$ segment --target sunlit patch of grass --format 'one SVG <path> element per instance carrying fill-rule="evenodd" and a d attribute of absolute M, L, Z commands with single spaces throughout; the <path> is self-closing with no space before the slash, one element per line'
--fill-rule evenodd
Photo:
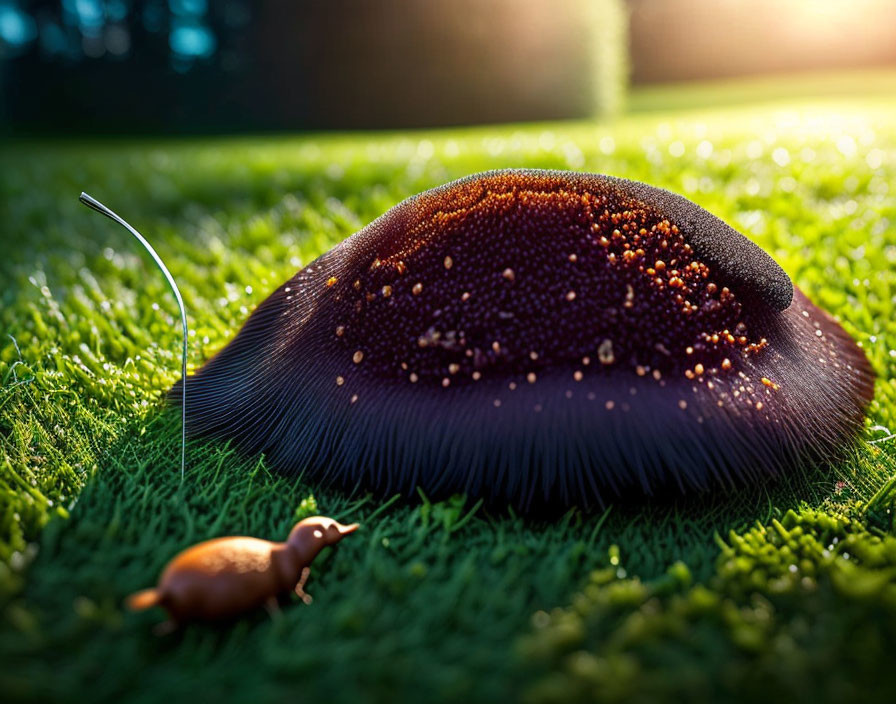
<path fill-rule="evenodd" d="M 605 568 L 594 571 L 569 606 L 534 614 L 532 633 L 520 641 L 520 653 L 540 673 L 527 693 L 529 702 L 622 701 L 787 701 L 893 701 L 896 683 L 881 670 L 881 659 L 896 640 L 896 536 L 871 530 L 831 508 L 789 510 L 782 518 L 741 533 L 733 532 L 716 539 L 720 549 L 713 575 L 697 584 L 684 562 L 674 562 L 663 576 L 645 581 L 627 575 L 617 546 L 611 547 Z"/>
<path fill-rule="evenodd" d="M 341 702 L 372 697 L 416 701 L 424 689 L 436 699 L 496 700 L 599 692 L 597 698 L 751 696 L 747 676 L 762 675 L 775 688 L 790 677 L 820 701 L 862 691 L 862 682 L 889 679 L 896 561 L 893 524 L 896 429 L 896 99 L 869 98 L 653 111 L 608 124 L 556 124 L 414 133 L 101 143 L 39 142 L 2 148 L 0 187 L 4 209 L 0 238 L 0 541 L 0 690 L 21 697 L 281 699 L 296 691 Z M 457 500 L 434 504 L 418 497 L 389 504 L 273 477 L 261 457 L 240 457 L 224 444 L 194 443 L 188 449 L 186 483 L 180 484 L 178 415 L 162 412 L 162 395 L 178 376 L 178 314 L 164 280 L 122 231 L 76 202 L 84 189 L 120 213 L 152 240 L 183 291 L 192 330 L 190 364 L 194 368 L 229 339 L 254 306 L 294 271 L 406 196 L 471 172 L 514 166 L 587 170 L 642 180 L 684 194 L 746 232 L 775 256 L 811 298 L 836 315 L 866 350 L 879 376 L 867 431 L 850 459 L 798 483 L 744 488 L 732 495 L 650 501 L 536 524 Z M 150 625 L 160 614 L 122 612 L 121 598 L 153 581 L 170 555 L 196 540 L 231 532 L 281 539 L 295 519 L 313 510 L 362 523 L 365 528 L 314 565 L 313 606 L 291 605 L 277 619 L 261 614 L 226 629 L 191 628 L 165 641 L 151 636 Z M 577 640 L 562 640 L 572 614 L 579 620 Z M 840 548 L 820 556 L 836 534 Z"/>

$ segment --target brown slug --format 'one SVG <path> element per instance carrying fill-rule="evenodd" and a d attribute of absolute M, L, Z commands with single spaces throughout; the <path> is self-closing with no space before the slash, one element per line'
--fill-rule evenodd
<path fill-rule="evenodd" d="M 157 587 L 140 591 L 127 597 L 126 604 L 131 610 L 142 610 L 156 606 L 164 607 L 170 615 L 170 622 L 162 625 L 164 630 L 192 621 L 220 621 L 230 619 L 263 605 L 273 607 L 281 595 L 293 591 L 307 604 L 312 599 L 304 590 L 311 563 L 323 548 L 336 543 L 358 528 L 358 524 L 343 525 L 327 517 L 315 516 L 304 519 L 295 525 L 285 542 L 279 543 L 245 536 L 223 537 L 202 542 L 181 552 L 169 562 L 162 574 Z"/>

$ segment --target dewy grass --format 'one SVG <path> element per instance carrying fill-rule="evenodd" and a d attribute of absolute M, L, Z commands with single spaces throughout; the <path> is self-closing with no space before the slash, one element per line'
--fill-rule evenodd
<path fill-rule="evenodd" d="M 41 142 L 5 146 L 0 154 L 0 283 L 0 693 L 4 699 L 146 700 L 224 697 L 231 700 L 305 699 L 418 701 L 531 699 L 674 700 L 893 699 L 896 442 L 896 326 L 896 99 L 855 93 L 849 101 L 795 102 L 643 114 L 608 124 L 558 124 L 385 135 L 100 143 Z M 748 233 L 776 258 L 816 303 L 835 314 L 866 350 L 880 379 L 860 447 L 835 467 L 783 482 L 701 497 L 661 497 L 588 515 L 574 511 L 553 522 L 530 522 L 457 499 L 436 504 L 418 496 L 385 502 L 277 477 L 260 457 L 241 457 L 224 443 L 190 443 L 184 483 L 177 472 L 181 422 L 160 400 L 178 376 L 178 323 L 165 281 L 113 225 L 89 215 L 75 200 L 82 188 L 111 203 L 149 234 L 179 284 L 190 318 L 190 367 L 198 365 L 232 336 L 254 305 L 289 275 L 407 195 L 476 171 L 509 166 L 588 170 L 640 180 L 681 193 Z M 308 588 L 316 602 L 290 605 L 273 619 L 264 612 L 225 628 L 191 627 L 162 640 L 150 633 L 161 613 L 130 614 L 120 606 L 125 594 L 151 584 L 172 554 L 201 538 L 242 533 L 280 540 L 296 519 L 318 512 L 362 524 L 361 532 L 315 562 Z"/>
<path fill-rule="evenodd" d="M 746 531 L 716 538 L 720 551 L 713 575 L 697 585 L 684 562 L 674 562 L 663 576 L 647 581 L 627 576 L 618 547 L 611 546 L 606 568 L 595 571 L 568 607 L 533 615 L 533 632 L 520 642 L 521 653 L 541 674 L 526 696 L 529 702 L 622 701 L 719 701 L 771 699 L 793 701 L 892 701 L 896 686 L 889 674 L 879 668 L 879 658 L 896 640 L 896 536 L 877 534 L 833 510 L 802 509 Z"/>
<path fill-rule="evenodd" d="M 82 203 L 124 227 L 144 248 L 150 255 L 157 266 L 163 274 L 176 300 L 181 319 L 182 331 L 181 379 L 185 381 L 187 374 L 187 363 L 189 330 L 183 300 L 177 285 L 169 270 L 150 243 L 134 228 L 117 214 L 88 194 L 81 192 L 79 199 Z M 186 416 L 186 383 L 182 384 L 181 443 L 181 480 L 185 477 Z"/>

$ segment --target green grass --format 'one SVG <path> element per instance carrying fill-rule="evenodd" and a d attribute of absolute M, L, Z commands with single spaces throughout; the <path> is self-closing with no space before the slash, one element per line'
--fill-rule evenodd
<path fill-rule="evenodd" d="M 692 93 L 697 109 L 656 110 L 604 124 L 557 124 L 423 133 L 81 143 L 48 141 L 6 146 L 0 154 L 0 560 L 0 695 L 5 700 L 156 700 L 220 697 L 257 701 L 293 699 L 420 701 L 422 693 L 437 701 L 695 700 L 893 700 L 892 657 L 896 636 L 896 440 L 881 441 L 896 424 L 896 102 L 871 88 L 848 98 L 707 107 L 706 93 Z M 193 368 L 231 337 L 253 306 L 293 272 L 404 197 L 472 171 L 511 166 L 589 170 L 638 179 L 682 193 L 740 228 L 771 252 L 812 299 L 835 314 L 867 351 L 879 376 L 867 430 L 849 460 L 800 480 L 683 500 L 671 496 L 543 523 L 485 511 L 462 499 L 433 504 L 421 498 L 382 501 L 277 478 L 259 457 L 243 457 L 219 443 L 191 443 L 184 484 L 179 477 L 179 420 L 160 400 L 178 375 L 178 317 L 162 276 L 123 231 L 76 202 L 84 189 L 123 215 L 151 239 L 179 283 L 189 312 Z M 227 628 L 190 627 L 164 639 L 150 633 L 161 613 L 125 613 L 121 598 L 153 581 L 174 552 L 200 539 L 236 532 L 281 539 L 298 516 L 319 512 L 363 524 L 363 529 L 316 561 L 309 586 L 313 605 L 291 604 L 274 618 L 263 612 Z"/>

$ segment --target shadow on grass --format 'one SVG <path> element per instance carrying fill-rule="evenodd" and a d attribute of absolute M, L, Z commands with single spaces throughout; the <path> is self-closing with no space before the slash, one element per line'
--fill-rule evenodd
<path fill-rule="evenodd" d="M 848 504 L 850 489 L 826 471 L 772 485 L 745 487 L 725 494 L 621 504 L 589 514 L 574 510 L 552 520 L 527 520 L 504 511 L 492 512 L 459 498 L 434 503 L 420 497 L 383 499 L 323 489 L 303 481 L 271 475 L 261 458 L 244 458 L 224 444 L 191 443 L 184 483 L 179 474 L 179 416 L 168 411 L 131 425 L 107 451 L 67 519 L 53 519 L 43 532 L 23 593 L 8 605 L 0 637 L 1 689 L 21 699 L 151 699 L 219 696 L 239 700 L 279 699 L 294 691 L 340 701 L 387 698 L 415 702 L 423 687 L 437 700 L 495 701 L 519 694 L 526 678 L 513 646 L 536 611 L 565 603 L 595 569 L 606 566 L 611 545 L 618 546 L 629 574 L 651 580 L 678 560 L 687 564 L 698 581 L 712 573 L 720 551 L 714 537 L 780 516 L 798 506 L 820 506 L 839 496 Z M 291 602 L 274 618 L 263 612 L 224 627 L 190 626 L 164 639 L 152 635 L 152 625 L 165 617 L 159 609 L 133 615 L 123 610 L 121 601 L 129 593 L 154 583 L 167 560 L 189 544 L 219 535 L 245 534 L 282 541 L 295 521 L 314 512 L 362 524 L 362 530 L 315 560 L 308 589 L 316 599 L 310 607 Z"/>

